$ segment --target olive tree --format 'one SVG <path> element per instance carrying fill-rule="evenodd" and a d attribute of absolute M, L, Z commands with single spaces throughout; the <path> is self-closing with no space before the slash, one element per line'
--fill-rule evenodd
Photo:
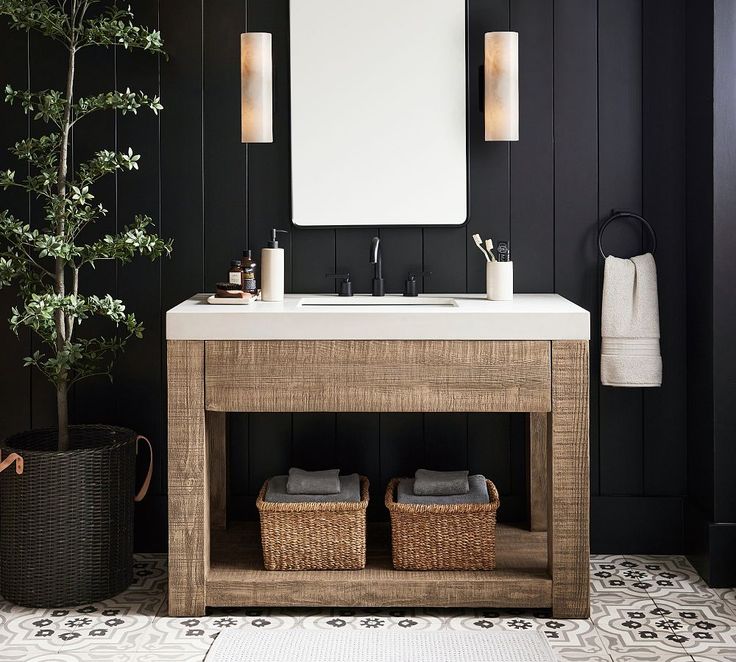
<path fill-rule="evenodd" d="M 127 312 L 122 301 L 107 293 L 84 295 L 79 292 L 80 277 L 101 261 L 129 262 L 138 254 L 154 259 L 171 253 L 171 242 L 163 240 L 149 229 L 152 219 L 139 214 L 123 230 L 84 242 L 84 229 L 106 217 L 107 209 L 94 198 L 93 187 L 102 177 L 139 169 L 140 157 L 130 148 L 119 151 L 101 148 L 86 161 L 71 166 L 70 136 L 84 131 L 84 119 L 96 112 L 115 111 L 125 114 L 144 109 L 157 113 L 163 108 L 158 97 L 141 92 L 112 90 L 75 98 L 76 57 L 82 49 L 100 47 L 144 50 L 153 54 L 164 53 L 160 32 L 135 24 L 130 8 L 93 0 L 0 0 L 0 16 L 6 17 L 12 29 L 37 32 L 62 44 L 67 55 L 66 79 L 63 89 L 34 91 L 5 87 L 5 102 L 16 105 L 45 127 L 38 137 L 27 137 L 12 145 L 9 152 L 21 162 L 21 168 L 0 172 L 0 189 L 18 187 L 40 201 L 39 218 L 20 219 L 3 210 L 0 196 L 0 287 L 16 286 L 20 302 L 11 309 L 10 326 L 16 334 L 27 327 L 41 339 L 39 349 L 24 359 L 24 365 L 38 369 L 56 388 L 59 450 L 69 448 L 68 393 L 71 386 L 82 379 L 100 375 L 110 376 L 113 361 L 131 337 L 141 337 L 143 328 L 132 313 Z M 108 335 L 89 337 L 80 332 L 84 321 L 96 316 L 107 320 L 111 325 Z"/>

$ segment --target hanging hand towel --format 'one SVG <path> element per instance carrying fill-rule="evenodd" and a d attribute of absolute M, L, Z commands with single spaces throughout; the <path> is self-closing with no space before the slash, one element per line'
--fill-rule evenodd
<path fill-rule="evenodd" d="M 625 387 L 660 387 L 662 382 L 662 361 L 660 351 L 660 334 L 656 266 L 653 256 L 649 253 L 628 259 L 622 259 L 610 256 L 606 258 L 604 276 L 601 329 L 602 338 L 601 349 L 601 383 L 608 386 Z"/>

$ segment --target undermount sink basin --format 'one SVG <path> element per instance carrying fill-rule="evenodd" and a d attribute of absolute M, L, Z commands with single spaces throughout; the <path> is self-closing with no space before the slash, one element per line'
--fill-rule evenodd
<path fill-rule="evenodd" d="M 297 304 L 301 307 L 346 307 L 364 307 L 389 306 L 396 307 L 400 306 L 445 307 L 457 307 L 456 299 L 445 297 L 406 297 L 399 295 L 376 297 L 368 295 L 358 295 L 350 297 L 326 296 L 304 297 Z"/>

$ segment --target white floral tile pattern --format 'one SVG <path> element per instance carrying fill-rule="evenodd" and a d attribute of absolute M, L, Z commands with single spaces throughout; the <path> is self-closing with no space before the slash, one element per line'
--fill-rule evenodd
<path fill-rule="evenodd" d="M 0 600 L 0 661 L 13 662 L 202 662 L 217 633 L 231 628 L 282 629 L 300 628 L 381 631 L 389 629 L 412 631 L 445 629 L 495 632 L 533 629 L 544 633 L 560 662 L 736 662 L 736 589 L 709 589 L 683 557 L 596 555 L 591 558 L 591 618 L 583 620 L 554 619 L 546 610 L 378 609 L 212 609 L 206 617 L 176 618 L 167 617 L 166 586 L 166 560 L 164 555 L 143 555 L 136 557 L 134 584 L 124 593 L 104 602 L 67 609 L 38 610 L 19 607 Z"/>

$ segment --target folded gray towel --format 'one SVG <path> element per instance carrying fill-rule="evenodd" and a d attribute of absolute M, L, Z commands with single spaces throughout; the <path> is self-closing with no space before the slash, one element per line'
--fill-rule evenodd
<path fill-rule="evenodd" d="M 415 495 L 422 496 L 436 496 L 466 494 L 469 492 L 468 471 L 434 471 L 423 469 L 418 469 L 415 473 L 415 478 L 413 487 Z"/>
<path fill-rule="evenodd" d="M 473 475 L 468 477 L 469 492 L 466 494 L 421 496 L 414 493 L 414 479 L 409 478 L 401 479 L 397 485 L 396 501 L 400 503 L 429 505 L 452 504 L 481 503 L 489 503 L 489 496 L 485 477 L 481 475 Z"/>
<path fill-rule="evenodd" d="M 324 495 L 331 494 L 338 494 L 340 490 L 339 470 L 306 471 L 298 468 L 290 468 L 286 488 L 287 493 L 296 495 L 305 494 L 313 495 L 318 494 Z"/>
<path fill-rule="evenodd" d="M 268 481 L 268 485 L 264 499 L 267 502 L 295 503 L 318 502 L 360 502 L 360 480 L 358 474 L 350 474 L 339 477 L 340 489 L 337 494 L 291 494 L 287 492 L 287 483 L 288 477 L 284 475 L 275 476 Z"/>

